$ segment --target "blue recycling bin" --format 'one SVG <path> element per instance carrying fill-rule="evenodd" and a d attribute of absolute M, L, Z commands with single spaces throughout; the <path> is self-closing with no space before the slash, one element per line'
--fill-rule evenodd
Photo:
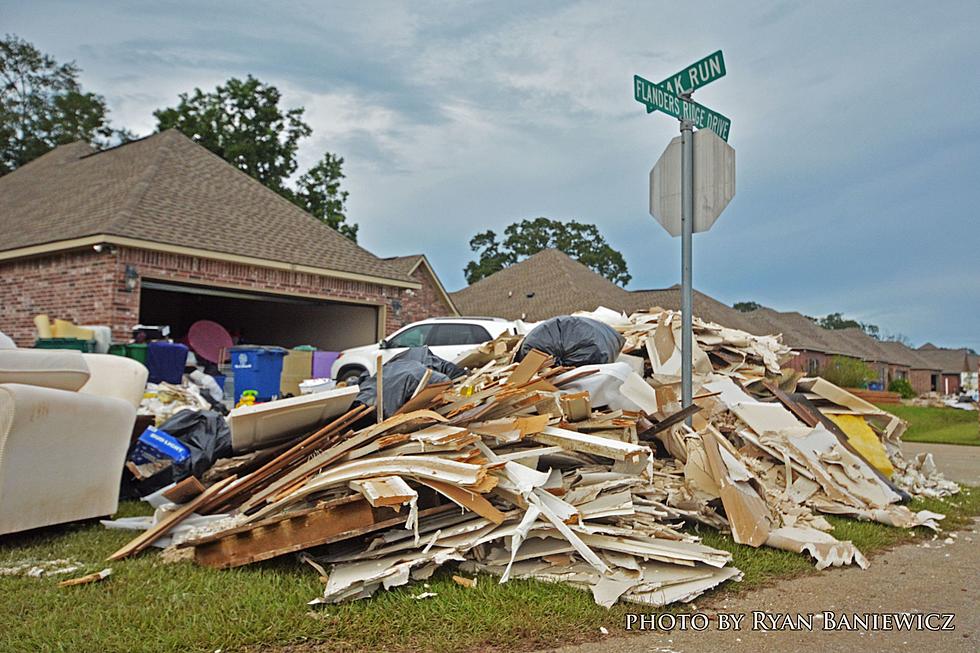
<path fill-rule="evenodd" d="M 230 348 L 231 364 L 234 376 L 234 402 L 238 402 L 243 392 L 247 390 L 255 390 L 259 401 L 267 401 L 278 397 L 280 390 L 280 383 L 283 363 L 283 359 L 287 353 L 286 349 L 279 347 L 247 346 Z"/>
<path fill-rule="evenodd" d="M 167 382 L 180 385 L 187 360 L 188 346 L 181 344 L 161 341 L 149 343 L 146 350 L 146 366 L 149 371 L 149 381 L 153 383 Z"/>

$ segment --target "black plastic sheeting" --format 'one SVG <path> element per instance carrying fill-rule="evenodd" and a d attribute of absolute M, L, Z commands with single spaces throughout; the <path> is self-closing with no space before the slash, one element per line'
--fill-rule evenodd
<path fill-rule="evenodd" d="M 382 373 L 384 389 L 383 396 L 383 417 L 387 418 L 395 414 L 412 396 L 427 371 L 432 370 L 428 384 L 434 384 L 446 382 L 465 374 L 464 370 L 432 353 L 428 347 L 415 347 L 397 355 L 382 366 Z M 364 374 L 359 383 L 360 391 L 354 404 L 375 405 L 377 394 L 377 377 Z"/>
<path fill-rule="evenodd" d="M 587 365 L 612 363 L 617 359 L 625 343 L 625 339 L 610 326 L 589 318 L 573 316 L 558 316 L 545 321 L 532 329 L 525 338 L 515 358 L 520 362 L 533 348 L 555 357 L 556 365 L 576 367 Z"/>
<path fill-rule="evenodd" d="M 177 413 L 158 428 L 182 442 L 190 451 L 190 457 L 181 463 L 177 463 L 142 481 L 134 483 L 129 493 L 124 486 L 123 496 L 145 496 L 167 485 L 193 475 L 199 478 L 212 466 L 217 459 L 233 455 L 230 430 L 224 416 L 214 411 L 194 410 L 184 410 Z"/>

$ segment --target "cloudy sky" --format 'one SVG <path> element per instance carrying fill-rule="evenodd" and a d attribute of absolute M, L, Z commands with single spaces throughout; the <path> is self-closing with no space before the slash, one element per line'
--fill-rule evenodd
<path fill-rule="evenodd" d="M 648 115 L 632 96 L 633 74 L 659 80 L 720 47 L 724 51 L 728 76 L 696 93 L 696 100 L 732 118 L 731 144 L 738 150 L 738 194 L 711 232 L 695 236 L 695 286 L 727 303 L 752 299 L 774 308 L 820 315 L 838 311 L 923 343 L 980 348 L 980 228 L 975 194 L 980 186 L 980 3 L 972 2 L 699 2 L 694 12 L 675 2 L 275 2 L 0 2 L 0 25 L 60 59 L 77 61 L 86 88 L 106 96 L 114 123 L 145 135 L 154 129 L 153 109 L 174 104 L 179 93 L 250 73 L 282 89 L 288 106 L 303 106 L 315 134 L 302 145 L 301 164 L 310 165 L 326 150 L 345 156 L 350 217 L 361 226 L 359 242 L 381 256 L 425 252 L 450 290 L 462 287 L 469 240 L 476 232 L 539 216 L 594 222 L 628 262 L 633 289 L 669 286 L 679 280 L 679 244 L 647 214 L 648 172 L 678 127 L 662 113 Z"/>

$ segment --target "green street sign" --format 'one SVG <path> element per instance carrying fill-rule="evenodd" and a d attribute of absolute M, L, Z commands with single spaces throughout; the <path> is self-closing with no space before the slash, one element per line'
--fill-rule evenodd
<path fill-rule="evenodd" d="M 636 101 L 644 104 L 649 112 L 659 109 L 665 113 L 681 120 L 691 120 L 697 129 L 710 129 L 727 142 L 730 133 L 731 121 L 726 117 L 702 105 L 690 100 L 686 100 L 670 92 L 663 86 L 655 84 L 638 75 L 634 75 L 634 96 Z"/>
<path fill-rule="evenodd" d="M 691 93 L 695 90 L 725 76 L 726 70 L 722 51 L 718 50 L 657 84 L 671 93 L 678 96 Z"/>

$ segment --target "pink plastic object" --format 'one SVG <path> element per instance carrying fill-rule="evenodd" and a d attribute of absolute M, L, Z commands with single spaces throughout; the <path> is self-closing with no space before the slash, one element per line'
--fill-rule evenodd
<path fill-rule="evenodd" d="M 187 336 L 187 340 L 197 356 L 213 363 L 222 363 L 228 354 L 228 349 L 233 346 L 233 341 L 227 330 L 217 322 L 206 320 L 200 320 L 191 325 Z"/>

